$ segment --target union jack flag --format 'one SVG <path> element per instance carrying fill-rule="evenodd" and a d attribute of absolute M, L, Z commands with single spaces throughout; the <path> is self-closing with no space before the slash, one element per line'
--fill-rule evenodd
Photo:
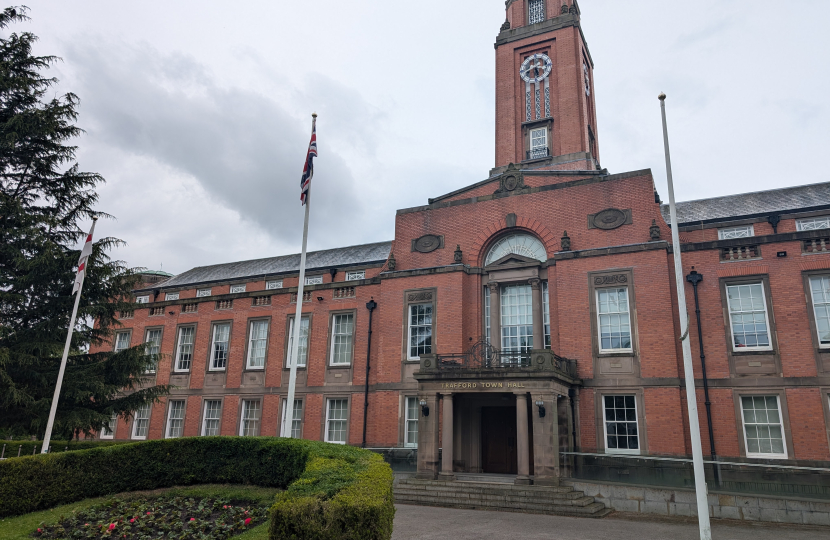
<path fill-rule="evenodd" d="M 313 176 L 313 159 L 318 155 L 316 133 L 316 113 L 313 116 L 313 123 L 312 134 L 306 160 L 303 171 L 301 182 L 301 204 L 306 205 L 311 180 Z"/>

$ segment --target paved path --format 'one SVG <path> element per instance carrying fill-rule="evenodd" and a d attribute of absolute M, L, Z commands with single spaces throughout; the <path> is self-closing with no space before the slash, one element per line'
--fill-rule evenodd
<path fill-rule="evenodd" d="M 630 518 L 620 519 L 612 517 L 601 519 L 575 518 L 502 512 L 481 511 L 400 505 L 396 505 L 393 540 L 496 540 L 700 540 L 696 523 L 691 523 Z M 734 525 L 720 525 L 716 523 L 713 528 L 713 540 L 827 540 L 830 536 L 830 531 L 786 528 L 776 526 Z"/>

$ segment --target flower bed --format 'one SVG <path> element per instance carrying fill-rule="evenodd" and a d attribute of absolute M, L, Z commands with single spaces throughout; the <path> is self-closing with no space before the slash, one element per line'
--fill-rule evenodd
<path fill-rule="evenodd" d="M 232 537 L 266 521 L 268 506 L 248 501 L 233 501 L 211 498 L 162 497 L 125 500 L 114 499 L 104 504 L 59 519 L 58 523 L 46 526 L 42 524 L 32 536 L 38 539 L 48 539 L 81 538 L 85 539 L 116 538 L 131 540 L 186 538 L 198 538 L 204 540 L 222 540 Z"/>

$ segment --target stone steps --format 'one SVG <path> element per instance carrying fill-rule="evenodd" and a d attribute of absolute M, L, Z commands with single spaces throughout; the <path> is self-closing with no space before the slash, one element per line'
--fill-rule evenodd
<path fill-rule="evenodd" d="M 568 486 L 551 487 L 543 486 L 520 486 L 501 483 L 469 482 L 451 482 L 420 480 L 411 478 L 397 481 L 394 488 L 395 503 L 401 504 L 501 511 L 600 518 L 613 512 L 602 504 Z"/>

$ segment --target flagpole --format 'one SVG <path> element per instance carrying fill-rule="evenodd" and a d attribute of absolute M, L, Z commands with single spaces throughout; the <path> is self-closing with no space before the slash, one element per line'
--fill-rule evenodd
<path fill-rule="evenodd" d="M 293 333 L 293 340 L 289 358 L 291 359 L 290 366 L 289 385 L 284 412 L 284 420 L 282 424 L 281 437 L 292 438 L 293 410 L 293 405 L 295 398 L 297 368 L 302 319 L 302 311 L 305 277 L 309 217 L 310 211 L 310 184 L 305 197 L 305 211 L 299 279 Z M 317 113 L 313 113 L 313 125 L 316 126 Z"/>
<path fill-rule="evenodd" d="M 709 515 L 708 494 L 705 475 L 697 403 L 695 383 L 689 334 L 689 324 L 683 277 L 680 242 L 669 146 L 665 105 L 666 94 L 661 93 L 659 98 L 661 106 L 669 197 L 673 252 L 680 324 L 682 335 L 681 340 L 684 363 L 684 370 L 692 448 L 695 485 L 700 535 L 701 540 L 711 540 L 711 528 Z"/>
<path fill-rule="evenodd" d="M 70 320 L 69 327 L 62 358 L 55 390 L 47 423 L 41 454 L 47 454 L 50 445 L 54 421 L 66 367 L 73 334 L 82 291 L 83 284 L 85 280 L 86 271 L 84 271 L 76 296 L 73 309 Z M 98 221 L 95 217 L 93 221 Z"/>

